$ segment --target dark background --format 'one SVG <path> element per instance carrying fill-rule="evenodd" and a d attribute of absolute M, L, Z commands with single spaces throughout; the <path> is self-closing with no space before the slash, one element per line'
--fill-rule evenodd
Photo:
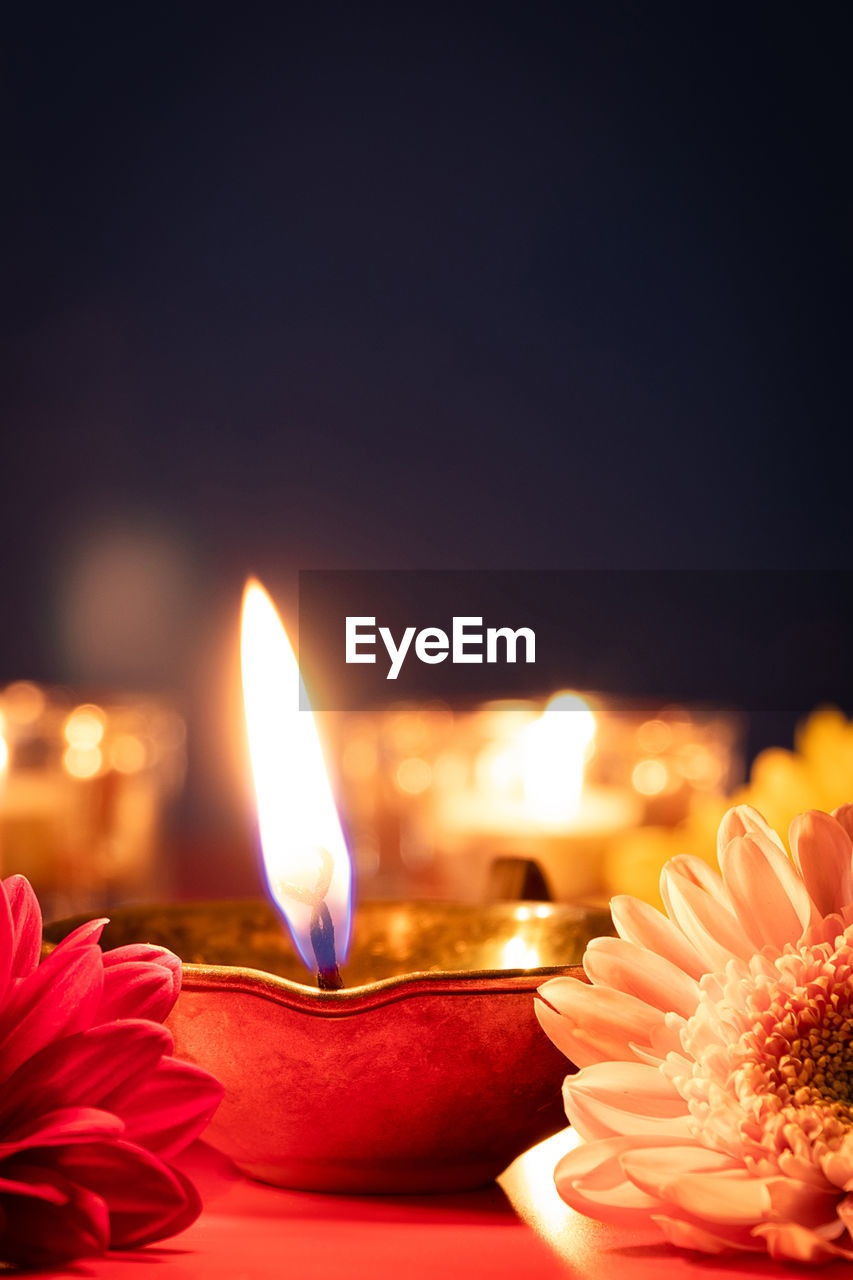
<path fill-rule="evenodd" d="M 686 569 L 842 569 L 850 566 L 849 304 L 851 280 L 850 23 L 848 6 L 559 4 L 248 7 L 24 8 L 6 12 L 2 37 L 3 201 L 3 319 L 0 681 L 24 676 L 85 687 L 167 688 L 188 710 L 192 735 L 190 821 L 217 824 L 237 811 L 229 785 L 239 728 L 235 669 L 237 613 L 244 574 L 260 574 L 293 622 L 299 568 Z M 754 724 L 751 747 L 790 739 L 792 720 Z M 697 655 L 683 651 L 677 681 L 686 682 Z"/>
<path fill-rule="evenodd" d="M 609 710 L 635 710 L 637 702 L 657 716 L 662 695 L 671 702 L 738 707 L 755 727 L 793 724 L 819 705 L 834 703 L 853 710 L 853 572 L 793 570 L 646 570 L 484 571 L 306 570 L 299 574 L 298 662 L 304 685 L 301 703 L 316 710 L 353 711 L 388 708 L 403 700 L 418 703 L 442 701 L 460 710 L 486 700 L 548 694 L 563 688 L 569 672 L 575 688 L 604 694 Z M 486 629 L 527 627 L 534 635 L 532 663 L 526 641 L 518 639 L 515 662 L 508 662 L 505 640 L 498 640 L 496 661 L 486 662 Z M 437 626 L 445 633 L 445 655 L 440 663 L 420 662 L 416 652 L 416 632 Z M 369 619 L 358 624 L 359 652 L 374 662 L 346 662 L 347 617 Z M 391 660 L 380 628 L 387 630 L 397 651 L 407 630 L 414 631 L 395 679 L 389 679 Z M 454 661 L 452 636 L 455 617 L 466 618 L 466 661 Z"/>

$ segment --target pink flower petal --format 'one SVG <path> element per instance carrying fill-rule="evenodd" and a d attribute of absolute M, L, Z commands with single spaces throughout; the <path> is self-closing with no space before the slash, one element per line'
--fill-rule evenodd
<path fill-rule="evenodd" d="M 57 1157 L 57 1168 L 73 1183 L 94 1192 L 106 1202 L 110 1213 L 111 1244 L 113 1248 L 133 1248 L 174 1234 L 194 1221 L 201 1209 L 201 1203 L 195 1190 L 185 1177 L 142 1148 L 122 1142 L 68 1148 Z"/>
<path fill-rule="evenodd" d="M 66 952 L 55 950 L 31 973 L 20 981 L 0 1011 L 0 1078 L 8 1078 L 16 1068 L 50 1042 L 88 1027 L 101 1000 L 103 977 L 100 947 L 85 945 Z"/>
<path fill-rule="evenodd" d="M 712 1223 L 749 1226 L 767 1216 L 770 1206 L 769 1193 L 761 1180 L 754 1178 L 742 1167 L 724 1171 L 716 1169 L 710 1172 L 684 1175 L 666 1184 L 665 1197 L 679 1208 Z"/>
<path fill-rule="evenodd" d="M 783 842 L 758 811 L 750 805 L 741 804 L 727 811 L 721 821 L 718 829 L 717 844 L 718 861 L 731 840 L 745 836 L 753 838 L 762 848 L 775 848 L 785 853 Z"/>
<path fill-rule="evenodd" d="M 832 811 L 832 815 L 840 824 L 851 838 L 853 841 L 853 803 L 848 803 L 838 807 Z"/>
<path fill-rule="evenodd" d="M 97 1021 L 108 1021 L 112 1019 L 141 1018 L 161 1022 L 167 1017 L 175 1002 L 175 994 L 171 976 L 167 970 L 155 964 L 141 962 L 131 962 L 105 969 L 103 999 L 97 1014 Z"/>
<path fill-rule="evenodd" d="M 538 989 L 535 1007 L 540 1023 L 557 1046 L 579 1067 L 610 1058 L 631 1060 L 635 1057 L 631 1042 L 650 1048 L 650 1035 L 653 1027 L 664 1026 L 664 1015 L 636 998 L 604 987 L 594 988 L 571 977 L 557 977 L 546 982 Z"/>
<path fill-rule="evenodd" d="M 577 1037 L 575 1026 L 540 998 L 534 997 L 534 1008 L 539 1023 L 545 1033 L 557 1048 L 577 1067 L 583 1067 L 604 1060 L 610 1055 L 605 1051 L 597 1051 Z"/>
<path fill-rule="evenodd" d="M 127 1082 L 133 1090 L 139 1087 L 173 1046 L 171 1035 L 164 1027 L 141 1020 L 127 1020 L 89 1029 L 55 1041 L 24 1062 L 6 1082 L 0 1094 L 0 1133 L 17 1115 L 24 1114 L 35 1104 L 41 1112 L 55 1105 L 82 1106 L 102 1105 L 107 1097 Z"/>
<path fill-rule="evenodd" d="M 706 970 L 723 970 L 732 956 L 749 961 L 755 951 L 755 947 L 732 911 L 720 901 L 718 897 L 706 891 L 696 881 L 682 874 L 674 860 L 664 868 L 661 877 L 661 893 L 670 916 L 691 940 L 705 963 Z"/>
<path fill-rule="evenodd" d="M 100 1196 L 70 1181 L 52 1168 L 27 1168 L 20 1166 L 15 1170 L 21 1181 L 40 1188 L 50 1183 L 67 1197 L 63 1204 L 51 1203 L 41 1194 L 5 1194 L 0 1188 L 0 1205 L 5 1217 L 0 1241 L 3 1260 L 25 1266 L 54 1266 L 74 1259 L 101 1255 L 110 1246 L 110 1229 L 107 1205 Z"/>
<path fill-rule="evenodd" d="M 141 962 L 157 965 L 171 972 L 174 985 L 180 988 L 182 972 L 182 963 L 179 957 L 167 948 L 152 944 L 136 943 L 104 950 L 103 961 L 105 968 L 131 963 Z"/>
<path fill-rule="evenodd" d="M 4 998 L 9 981 L 12 975 L 12 970 L 15 948 L 15 935 L 10 904 L 5 891 L 0 891 L 0 1001 Z"/>
<path fill-rule="evenodd" d="M 618 1062 L 608 1061 L 585 1068 L 567 1079 L 564 1087 L 571 1085 L 572 1090 L 596 1097 L 627 1112 L 635 1111 L 639 1114 L 666 1117 L 679 1116 L 687 1111 L 687 1105 L 672 1083 L 657 1067 L 633 1061 Z"/>
<path fill-rule="evenodd" d="M 659 1199 L 640 1190 L 626 1178 L 619 1162 L 621 1155 L 627 1150 L 650 1145 L 666 1147 L 672 1145 L 665 1135 L 653 1140 L 637 1135 L 616 1137 L 581 1145 L 565 1154 L 557 1164 L 554 1178 L 559 1195 L 571 1207 L 605 1222 L 618 1225 L 645 1224 L 650 1211 L 662 1207 Z"/>
<path fill-rule="evenodd" d="M 10 910 L 13 928 L 14 944 L 11 972 L 13 978 L 26 977 L 36 969 L 40 957 L 42 941 L 42 917 L 37 898 L 29 883 L 23 876 L 14 875 L 5 879 L 3 883 Z"/>
<path fill-rule="evenodd" d="M 790 1178 L 810 1183 L 813 1187 L 825 1191 L 831 1189 L 831 1182 L 818 1165 L 812 1163 L 811 1152 L 807 1157 L 795 1155 L 792 1150 L 782 1150 L 778 1156 L 778 1163 L 780 1171 Z"/>
<path fill-rule="evenodd" d="M 725 1153 L 702 1146 L 698 1141 L 685 1142 L 683 1138 L 667 1145 L 647 1143 L 634 1159 L 633 1148 L 627 1147 L 622 1166 L 626 1173 L 630 1165 L 630 1177 L 645 1189 L 653 1188 L 649 1194 L 661 1195 L 661 1187 L 682 1176 L 692 1174 L 743 1172 L 742 1162 Z"/>
<path fill-rule="evenodd" d="M 771 1223 L 763 1222 L 753 1228 L 754 1236 L 763 1239 L 768 1253 L 775 1260 L 816 1264 L 840 1258 L 853 1261 L 853 1252 L 838 1246 L 816 1232 L 795 1222 L 781 1223 Z"/>
<path fill-rule="evenodd" d="M 670 878 L 674 874 L 681 880 L 693 885 L 702 890 L 727 910 L 731 907 L 720 873 L 699 857 L 692 855 L 677 855 L 666 864 Z"/>
<path fill-rule="evenodd" d="M 744 1251 L 762 1252 L 761 1246 L 747 1236 L 746 1231 L 720 1228 L 713 1232 L 695 1222 L 659 1214 L 651 1214 L 651 1220 L 659 1227 L 667 1241 L 675 1246 L 713 1255 Z"/>
<path fill-rule="evenodd" d="M 563 1091 L 594 1098 L 610 1107 L 617 1107 L 627 1115 L 654 1116 L 663 1119 L 686 1115 L 688 1106 L 676 1087 L 657 1067 L 641 1062 L 598 1062 L 566 1077 Z"/>
<path fill-rule="evenodd" d="M 749 1174 L 741 1163 L 723 1154 L 698 1148 L 684 1147 L 664 1158 L 662 1153 L 626 1152 L 620 1160 L 626 1176 L 647 1194 L 656 1195 L 665 1202 L 706 1223 L 736 1226 L 749 1226 L 767 1217 L 771 1208 L 771 1197 L 764 1181 Z"/>
<path fill-rule="evenodd" d="M 118 1116 L 97 1108 L 67 1107 L 41 1115 L 36 1118 L 11 1127 L 0 1144 L 0 1160 L 5 1160 L 9 1157 L 27 1149 L 62 1146 L 78 1142 L 88 1142 L 121 1136 L 125 1128 L 124 1123 Z"/>
<path fill-rule="evenodd" d="M 633 996 L 665 1012 L 672 1010 L 688 1017 L 695 1011 L 699 994 L 698 983 L 672 962 L 622 938 L 602 937 L 589 942 L 584 958 L 584 969 L 593 984 L 607 986 Z"/>
<path fill-rule="evenodd" d="M 843 1230 L 843 1224 L 839 1223 L 836 1212 L 838 1197 L 836 1190 L 828 1185 L 817 1187 L 810 1183 L 786 1176 L 767 1176 L 765 1181 L 771 1200 L 771 1217 L 777 1221 L 795 1220 L 804 1226 L 821 1230 L 824 1234 L 828 1231 L 837 1235 Z"/>
<path fill-rule="evenodd" d="M 611 913 L 619 936 L 671 962 L 692 978 L 699 979 L 707 969 L 706 963 L 692 944 L 672 921 L 649 904 L 627 895 L 617 895 L 611 899 Z"/>
<path fill-rule="evenodd" d="M 795 863 L 809 892 L 821 913 L 825 916 L 837 911 L 853 901 L 853 874 L 850 869 L 853 858 L 853 844 L 843 825 L 836 818 L 817 810 L 812 810 L 796 817 L 790 827 L 789 837 Z"/>
<path fill-rule="evenodd" d="M 828 1151 L 820 1156 L 820 1168 L 827 1180 L 841 1190 L 848 1191 L 853 1191 L 853 1166 L 850 1159 L 849 1153 L 843 1150 L 838 1151 Z"/>
<path fill-rule="evenodd" d="M 0 1176 L 0 1203 L 5 1193 L 20 1194 L 43 1200 L 56 1205 L 64 1205 L 69 1203 L 70 1197 L 67 1191 L 61 1190 L 55 1180 L 49 1180 L 41 1168 L 31 1169 L 20 1161 L 9 1167 L 19 1176 L 15 1177 Z M 2 1254 L 3 1227 L 3 1215 L 0 1213 L 0 1254 Z"/>
<path fill-rule="evenodd" d="M 105 1104 L 120 1115 L 126 1124 L 126 1140 L 136 1143 L 166 1159 L 174 1156 L 202 1134 L 221 1101 L 224 1091 L 222 1085 L 208 1073 L 197 1066 L 166 1057 L 151 1075 L 134 1086 L 126 1085 L 111 1095 Z"/>
<path fill-rule="evenodd" d="M 181 960 L 165 948 L 142 944 L 135 944 L 104 952 L 104 1001 L 100 1014 L 101 1018 L 120 1017 L 144 1017 L 163 1022 L 173 1007 L 180 992 L 182 972 Z"/>
<path fill-rule="evenodd" d="M 170 1157 L 202 1131 L 221 1098 L 222 1087 L 200 1068 L 171 1059 L 172 1036 L 157 1020 L 170 1012 L 180 987 L 180 960 L 160 947 L 129 947 L 104 955 L 98 945 L 104 920 L 90 921 L 76 929 L 39 964 L 42 916 L 31 888 L 22 877 L 10 877 L 0 893 L 0 1258 L 25 1265 L 53 1265 L 102 1252 L 110 1246 L 131 1247 L 181 1231 L 199 1214 L 200 1200 L 190 1182 L 147 1147 Z M 117 1019 L 115 1014 L 130 1012 L 149 1016 Z"/>
<path fill-rule="evenodd" d="M 54 949 L 66 951 L 82 945 L 99 943 L 105 925 L 109 923 L 108 918 L 98 918 L 86 922 L 76 928 L 61 940 Z"/>
<path fill-rule="evenodd" d="M 853 1236 L 853 1195 L 847 1195 L 835 1206 L 839 1221 L 844 1228 Z"/>
<path fill-rule="evenodd" d="M 797 943 L 816 916 L 814 905 L 804 884 L 785 854 L 769 842 L 759 843 L 750 836 L 733 838 L 722 852 L 720 863 L 725 884 L 739 921 L 758 949 L 768 944 L 781 951 L 787 943 Z"/>
<path fill-rule="evenodd" d="M 688 1107 L 681 1095 L 656 1067 L 634 1062 L 605 1062 L 585 1068 L 575 1075 L 567 1077 L 562 1088 L 567 1117 L 582 1138 L 588 1141 L 629 1134 L 659 1134 L 664 1125 L 667 1133 L 688 1142 L 690 1136 Z"/>

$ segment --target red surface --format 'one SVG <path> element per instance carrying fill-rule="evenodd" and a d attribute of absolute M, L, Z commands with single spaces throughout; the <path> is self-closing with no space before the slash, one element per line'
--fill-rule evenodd
<path fill-rule="evenodd" d="M 761 1257 L 726 1261 L 681 1253 L 660 1242 L 653 1232 L 621 1231 L 594 1223 L 569 1210 L 557 1197 L 550 1177 L 553 1165 L 568 1143 L 563 1133 L 520 1158 L 495 1186 L 485 1191 L 446 1196 L 350 1197 L 287 1191 L 255 1183 L 240 1176 L 226 1160 L 199 1143 L 180 1162 L 201 1189 L 206 1207 L 200 1219 L 187 1231 L 162 1246 L 78 1264 L 62 1272 L 39 1272 L 38 1276 L 74 1276 L 96 1280 L 133 1280 L 144 1275 L 166 1280 L 281 1280 L 448 1280 L 453 1277 L 528 1280 L 575 1277 L 579 1280 L 726 1280 L 757 1276 L 793 1277 L 798 1271 Z M 820 1280 L 850 1279 L 849 1263 L 801 1271 Z"/>

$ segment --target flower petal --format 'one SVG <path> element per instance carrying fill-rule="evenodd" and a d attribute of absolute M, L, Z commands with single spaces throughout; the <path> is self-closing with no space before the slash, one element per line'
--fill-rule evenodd
<path fill-rule="evenodd" d="M 65 936 L 53 949 L 58 950 L 68 950 L 89 943 L 99 943 L 104 928 L 110 921 L 106 918 L 96 918 L 84 923 Z"/>
<path fill-rule="evenodd" d="M 0 890 L 0 999 L 4 998 L 9 981 L 12 975 L 12 969 L 15 951 L 15 934 L 10 904 L 6 892 Z"/>
<path fill-rule="evenodd" d="M 181 1151 L 203 1132 L 222 1099 L 224 1090 L 220 1082 L 199 1066 L 165 1057 L 150 1076 L 134 1084 L 130 1082 L 109 1097 L 105 1104 L 120 1115 L 126 1124 L 126 1140 L 142 1146 L 164 1158 L 169 1158 Z"/>
<path fill-rule="evenodd" d="M 853 1238 L 853 1196 L 847 1194 L 837 1205 L 837 1213 L 839 1221 Z"/>
<path fill-rule="evenodd" d="M 659 1214 L 652 1214 L 651 1219 L 660 1229 L 667 1241 L 675 1246 L 714 1255 L 745 1251 L 762 1252 L 761 1246 L 749 1238 L 744 1229 L 719 1228 L 714 1233 L 697 1222 Z"/>
<path fill-rule="evenodd" d="M 170 972 L 175 984 L 180 985 L 182 970 L 182 961 L 173 951 L 159 945 L 144 943 L 133 943 L 104 950 L 103 959 L 105 967 L 141 962 L 159 965 Z"/>
<path fill-rule="evenodd" d="M 126 1082 L 133 1089 L 138 1089 L 163 1056 L 170 1053 L 173 1047 L 172 1037 L 164 1027 L 142 1020 L 126 1020 L 93 1028 L 55 1041 L 24 1062 L 5 1084 L 0 1096 L 0 1131 L 4 1130 L 16 1115 L 26 1114 L 36 1101 L 40 1108 L 48 1109 L 54 1105 L 79 1106 L 105 1105 L 105 1099 Z"/>
<path fill-rule="evenodd" d="M 619 936 L 671 962 L 692 978 L 699 979 L 707 969 L 707 964 L 681 930 L 666 916 L 646 902 L 626 895 L 617 895 L 611 899 L 611 911 L 615 927 Z"/>
<path fill-rule="evenodd" d="M 801 1225 L 828 1233 L 840 1234 L 844 1228 L 837 1218 L 836 1208 L 838 1201 L 837 1189 L 829 1186 L 815 1187 L 812 1183 L 785 1176 L 770 1176 L 764 1180 L 771 1198 L 771 1217 L 777 1221 L 795 1220 Z"/>
<path fill-rule="evenodd" d="M 665 1135 L 655 1140 L 633 1134 L 582 1144 L 562 1157 L 555 1170 L 555 1184 L 562 1199 L 573 1208 L 605 1222 L 617 1224 L 645 1224 L 651 1211 L 662 1206 L 659 1199 L 642 1191 L 626 1178 L 620 1164 L 620 1156 L 628 1150 L 648 1146 L 667 1148 L 672 1145 Z"/>
<path fill-rule="evenodd" d="M 120 1118 L 104 1110 L 81 1107 L 68 1107 L 49 1112 L 11 1128 L 0 1144 L 0 1161 L 27 1149 L 63 1146 L 78 1142 L 89 1142 L 106 1138 L 115 1138 L 122 1134 L 125 1126 Z"/>
<path fill-rule="evenodd" d="M 838 807 L 832 811 L 832 815 L 840 824 L 851 838 L 853 841 L 853 803 L 848 803 Z"/>
<path fill-rule="evenodd" d="M 166 948 L 146 944 L 133 944 L 104 952 L 104 1001 L 99 1016 L 105 1019 L 111 1017 L 144 1017 L 161 1022 L 165 1020 L 178 998 L 181 986 L 182 968 L 180 959 Z"/>
<path fill-rule="evenodd" d="M 805 884 L 819 911 L 825 916 L 839 910 L 853 901 L 853 873 L 850 868 L 853 857 L 853 844 L 844 826 L 835 818 L 816 809 L 796 816 L 791 825 L 789 835 L 794 860 Z"/>
<path fill-rule="evenodd" d="M 684 874 L 683 860 L 676 859 L 665 866 L 661 874 L 661 894 L 670 916 L 690 939 L 705 962 L 705 970 L 723 970 L 732 956 L 749 961 L 755 951 L 755 947 L 732 911 L 714 894 L 707 891 L 688 874 Z"/>
<path fill-rule="evenodd" d="M 567 1117 L 582 1138 L 588 1141 L 628 1134 L 658 1135 L 664 1127 L 668 1135 L 689 1139 L 689 1111 L 684 1099 L 656 1067 L 636 1062 L 605 1062 L 587 1067 L 575 1075 L 567 1077 L 563 1086 L 563 1096 Z"/>
<path fill-rule="evenodd" d="M 665 1012 L 674 1011 L 688 1017 L 695 1011 L 699 994 L 698 983 L 672 962 L 622 938 L 602 937 L 593 940 L 588 944 L 584 957 L 584 969 L 593 984 L 607 986 L 633 996 Z"/>
<path fill-rule="evenodd" d="M 10 974 L 13 978 L 26 977 L 36 969 L 40 958 L 42 939 L 42 918 L 39 903 L 29 882 L 22 875 L 14 875 L 5 879 L 3 883 L 11 914 L 14 939 L 14 947 Z"/>
<path fill-rule="evenodd" d="M 125 1142 L 70 1147 L 57 1156 L 57 1167 L 70 1181 L 95 1193 L 107 1203 L 110 1216 L 110 1242 L 113 1248 L 132 1248 L 174 1234 L 194 1221 L 202 1207 L 196 1190 L 187 1179 L 147 1151 Z"/>
<path fill-rule="evenodd" d="M 48 1043 L 88 1027 L 100 1002 L 103 983 L 101 953 L 99 946 L 86 945 L 66 951 L 54 950 L 34 971 L 20 981 L 0 1011 L 0 1075 L 5 1078 Z"/>
<path fill-rule="evenodd" d="M 625 1175 L 647 1194 L 654 1195 L 701 1221 L 738 1226 L 749 1226 L 766 1219 L 771 1208 L 771 1197 L 764 1181 L 749 1174 L 741 1163 L 722 1153 L 686 1146 L 675 1152 L 628 1151 L 620 1159 Z"/>
<path fill-rule="evenodd" d="M 160 1020 L 170 1012 L 180 988 L 181 968 L 179 958 L 159 947 L 129 947 L 104 955 L 98 943 L 105 920 L 86 921 L 52 950 L 40 965 L 41 913 L 32 889 L 23 877 L 9 877 L 0 896 L 0 1258 L 27 1266 L 54 1265 L 103 1252 L 110 1247 L 134 1247 L 184 1230 L 201 1210 L 198 1194 L 188 1180 L 147 1147 L 169 1156 L 180 1150 L 203 1129 L 221 1098 L 222 1088 L 205 1070 L 169 1057 L 174 1042 L 165 1027 L 147 1018 L 116 1018 L 116 1013 L 142 1012 Z"/>
<path fill-rule="evenodd" d="M 107 1206 L 102 1197 L 64 1177 L 52 1168 L 26 1168 L 18 1166 L 15 1171 L 20 1181 L 38 1188 L 52 1185 L 66 1197 L 62 1203 L 51 1202 L 38 1192 L 6 1195 L 0 1188 L 0 1207 L 6 1213 L 1 1242 L 3 1260 L 25 1266 L 51 1266 L 78 1258 L 101 1255 L 110 1246 L 110 1227 Z"/>
<path fill-rule="evenodd" d="M 159 964 L 140 961 L 129 961 L 105 969 L 103 998 L 97 1014 L 98 1021 L 128 1018 L 142 1018 L 161 1023 L 167 1017 L 175 1002 L 176 995 L 170 971 Z"/>
<path fill-rule="evenodd" d="M 720 822 L 717 838 L 717 850 L 718 860 L 731 840 L 745 836 L 751 837 L 763 848 L 776 848 L 785 854 L 784 844 L 778 834 L 766 821 L 761 813 L 750 805 L 742 804 L 728 810 Z"/>
<path fill-rule="evenodd" d="M 742 1162 L 727 1154 L 704 1146 L 698 1141 L 686 1142 L 682 1138 L 668 1145 L 648 1143 L 634 1161 L 633 1148 L 627 1147 L 623 1168 L 627 1168 L 626 1161 L 631 1164 L 631 1176 L 636 1175 L 638 1185 L 647 1185 L 655 1187 L 651 1194 L 660 1195 L 660 1188 L 671 1180 L 684 1175 L 743 1171 Z"/>
<path fill-rule="evenodd" d="M 783 1150 L 778 1155 L 777 1160 L 779 1169 L 786 1177 L 808 1183 L 817 1189 L 825 1191 L 832 1189 L 832 1184 L 819 1165 L 814 1163 L 811 1151 L 806 1155 L 795 1154 L 793 1150 Z"/>
<path fill-rule="evenodd" d="M 60 1189 L 55 1181 L 45 1180 L 44 1170 L 38 1168 L 32 1169 L 19 1162 L 9 1167 L 19 1176 L 15 1177 L 0 1177 L 0 1201 L 6 1193 L 20 1194 L 43 1200 L 58 1205 L 68 1204 L 70 1198 L 67 1192 Z M 2 1246 L 3 1239 L 2 1226 L 6 1215 L 0 1212 L 0 1255 L 3 1251 Z"/>
<path fill-rule="evenodd" d="M 643 1047 L 651 1047 L 650 1034 L 655 1027 L 665 1027 L 665 1021 L 662 1013 L 632 996 L 603 987 L 594 988 L 580 980 L 569 977 L 557 977 L 546 982 L 538 989 L 535 1007 L 541 1025 L 557 1046 L 579 1067 L 607 1059 L 633 1060 L 635 1055 L 630 1043 L 636 1042 Z"/>
<path fill-rule="evenodd" d="M 814 905 L 804 883 L 785 854 L 769 842 L 760 843 L 749 836 L 732 838 L 721 854 L 720 861 L 724 882 L 739 922 L 758 948 L 769 945 L 781 951 L 787 943 L 797 944 L 816 915 Z"/>
<path fill-rule="evenodd" d="M 794 1222 L 782 1223 L 765 1223 L 756 1226 L 753 1231 L 755 1236 L 764 1240 L 767 1251 L 774 1260 L 815 1264 L 841 1258 L 853 1261 L 853 1252 L 836 1245 L 815 1231 Z"/>
<path fill-rule="evenodd" d="M 699 857 L 692 855 L 677 855 L 667 863 L 670 875 L 675 874 L 681 879 L 701 889 L 729 911 L 731 906 L 719 872 Z"/>

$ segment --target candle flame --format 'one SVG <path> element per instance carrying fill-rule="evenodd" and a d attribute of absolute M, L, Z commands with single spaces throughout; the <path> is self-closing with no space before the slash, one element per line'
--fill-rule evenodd
<path fill-rule="evenodd" d="M 270 890 L 287 921 L 301 957 L 312 970 L 317 966 L 311 935 L 311 921 L 317 907 L 324 901 L 334 926 L 336 957 L 343 960 L 348 945 L 350 928 L 351 866 L 325 767 L 319 737 L 303 688 L 299 669 L 284 628 L 268 594 L 257 580 L 248 580 L 243 597 L 241 651 L 244 704 L 265 869 Z"/>
<path fill-rule="evenodd" d="M 510 969 L 529 969 L 536 968 L 542 965 L 538 949 L 534 943 L 529 942 L 519 935 L 508 940 L 501 949 L 501 968 Z"/>
<path fill-rule="evenodd" d="M 542 715 L 526 729 L 523 740 L 525 801 L 529 810 L 542 820 L 556 822 L 572 820 L 579 811 L 586 758 L 596 730 L 595 718 L 586 701 L 577 694 L 565 692 L 554 695 L 549 701 Z"/>

